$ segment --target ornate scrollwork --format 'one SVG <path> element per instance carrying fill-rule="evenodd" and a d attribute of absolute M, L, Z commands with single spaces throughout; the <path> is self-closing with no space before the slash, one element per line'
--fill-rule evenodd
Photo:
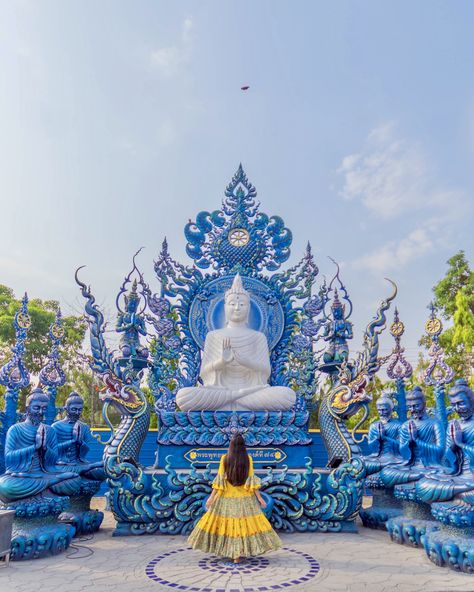
<path fill-rule="evenodd" d="M 289 532 L 302 531 L 336 532 L 341 530 L 344 523 L 354 521 L 362 502 L 364 467 L 359 458 L 340 466 L 330 474 L 324 488 L 319 474 L 314 475 L 311 460 L 307 457 L 305 471 L 296 473 L 290 472 L 286 466 L 280 471 L 269 469 L 262 479 L 262 491 L 270 495 L 274 502 L 270 521 L 275 528 Z M 111 506 L 119 524 L 118 531 L 139 534 L 157 532 L 171 534 L 188 534 L 204 512 L 204 502 L 210 493 L 213 476 L 208 466 L 206 471 L 198 472 L 193 465 L 190 472 L 177 473 L 171 466 L 171 457 L 167 457 L 163 481 L 156 475 L 150 476 L 140 469 L 134 471 L 133 482 L 126 478 L 126 473 L 118 474 L 113 483 Z"/>
<path fill-rule="evenodd" d="M 31 319 L 28 313 L 28 297 L 25 292 L 20 308 L 15 315 L 14 322 L 14 326 L 16 338 L 15 344 L 11 349 L 13 356 L 11 360 L 0 369 L 0 384 L 2 384 L 12 391 L 17 391 L 28 386 L 30 383 L 29 373 L 24 363 L 23 358 L 25 351 L 25 343 L 31 323 Z"/>
<path fill-rule="evenodd" d="M 429 364 L 424 373 L 424 382 L 428 385 L 445 385 L 450 383 L 453 379 L 454 375 L 454 371 L 447 363 L 445 359 L 445 355 L 443 350 L 439 343 L 439 336 L 442 330 L 442 325 L 441 320 L 436 317 L 436 311 L 435 307 L 432 303 L 430 306 L 431 311 L 430 316 L 426 324 L 426 331 L 431 339 L 431 345 L 428 351 L 428 355 L 431 359 Z"/>
<path fill-rule="evenodd" d="M 401 337 L 403 336 L 405 328 L 403 322 L 400 320 L 397 308 L 395 308 L 394 315 L 394 320 L 390 328 L 390 332 L 394 338 L 396 344 L 387 360 L 388 363 L 387 372 L 388 377 L 393 380 L 407 379 L 411 377 L 414 369 L 404 356 L 405 349 L 401 345 Z"/>
<path fill-rule="evenodd" d="M 49 335 L 52 343 L 52 347 L 48 356 L 48 360 L 44 367 L 40 370 L 39 377 L 39 381 L 43 386 L 56 388 L 65 384 L 66 380 L 66 376 L 60 364 L 60 348 L 64 334 L 64 330 L 62 326 L 62 317 L 60 309 L 57 310 L 55 321 L 50 325 Z"/>

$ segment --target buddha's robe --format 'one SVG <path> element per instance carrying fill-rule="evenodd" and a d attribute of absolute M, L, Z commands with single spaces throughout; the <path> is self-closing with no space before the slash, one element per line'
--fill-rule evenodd
<path fill-rule="evenodd" d="M 36 434 L 39 427 L 26 422 L 21 422 L 10 427 L 7 433 L 5 445 L 5 459 L 6 473 L 0 477 L 0 501 L 7 503 L 34 496 L 48 489 L 52 492 L 59 495 L 73 495 L 80 490 L 81 479 L 75 473 L 66 471 L 57 466 L 57 439 L 54 431 L 50 426 L 46 426 L 45 446 L 39 450 L 35 450 Z"/>
<path fill-rule="evenodd" d="M 455 420 L 449 422 L 446 434 L 446 452 L 444 460 L 446 467 L 438 471 L 432 471 L 425 477 L 419 480 L 416 485 L 416 498 L 420 501 L 431 503 L 451 500 L 457 494 L 467 492 L 467 496 L 471 496 L 474 503 L 474 417 L 466 421 Z M 453 443 L 451 424 L 456 421 L 462 429 L 462 448 Z"/>
<path fill-rule="evenodd" d="M 371 475 L 380 471 L 385 467 L 391 464 L 398 464 L 404 462 L 400 455 L 398 438 L 401 423 L 395 419 L 391 419 L 387 422 L 375 421 L 370 425 L 368 435 L 368 447 L 370 454 L 363 458 L 366 469 L 366 474 Z M 383 436 L 380 438 L 379 424 L 383 425 Z"/>
<path fill-rule="evenodd" d="M 292 389 L 282 386 L 269 386 L 268 381 L 271 371 L 268 343 L 264 334 L 247 328 L 234 330 L 230 328 L 208 332 L 205 342 L 201 370 L 202 386 L 182 388 L 178 391 L 176 401 L 182 411 L 206 410 L 260 410 L 273 411 L 288 410 L 295 404 L 296 396 Z M 215 364 L 221 361 L 223 352 L 223 342 L 226 338 L 230 340 L 235 359 L 220 369 L 216 369 Z"/>
<path fill-rule="evenodd" d="M 403 464 L 385 467 L 380 474 L 381 479 L 385 486 L 390 488 L 400 484 L 416 481 L 425 475 L 428 468 L 439 468 L 445 447 L 445 435 L 440 421 L 426 417 L 415 420 L 411 419 L 403 423 L 400 429 L 399 438 L 400 455 L 404 460 Z M 413 420 L 417 429 L 416 442 L 410 441 L 409 425 Z"/>
<path fill-rule="evenodd" d="M 52 427 L 56 435 L 58 443 L 58 464 L 67 470 L 78 474 L 88 479 L 101 481 L 105 479 L 105 474 L 103 468 L 103 462 L 99 461 L 92 463 L 86 461 L 87 454 L 90 449 L 89 445 L 95 442 L 88 425 L 83 422 L 72 423 L 66 418 L 53 423 Z M 79 443 L 74 437 L 73 432 L 76 424 L 79 432 Z"/>

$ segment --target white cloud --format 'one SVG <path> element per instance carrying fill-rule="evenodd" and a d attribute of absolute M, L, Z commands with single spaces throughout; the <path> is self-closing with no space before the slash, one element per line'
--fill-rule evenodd
<path fill-rule="evenodd" d="M 436 247 L 429 232 L 424 228 L 420 227 L 412 231 L 405 237 L 398 241 L 391 241 L 385 244 L 373 252 L 365 255 L 354 261 L 353 266 L 357 269 L 368 269 L 376 273 L 384 273 L 393 269 L 399 269 L 411 261 L 421 257 L 430 252 Z"/>
<path fill-rule="evenodd" d="M 410 210 L 423 208 L 430 197 L 427 185 L 429 174 L 429 168 L 418 144 L 395 138 L 395 127 L 393 123 L 388 123 L 374 129 L 369 135 L 365 147 L 360 153 L 352 154 L 344 158 L 337 172 L 344 176 L 342 195 L 345 199 L 360 199 L 369 210 L 381 218 L 391 218 Z"/>
<path fill-rule="evenodd" d="M 187 17 L 183 22 L 179 39 L 175 45 L 160 48 L 153 51 L 150 56 L 150 61 L 152 66 L 166 76 L 172 76 L 178 73 L 179 70 L 189 59 L 191 49 L 193 22 L 191 18 Z"/>
<path fill-rule="evenodd" d="M 391 240 L 353 262 L 354 268 L 366 268 L 378 273 L 402 267 L 436 249 L 446 242 L 453 231 L 457 222 L 464 216 L 469 206 L 465 194 L 454 190 L 440 190 L 433 182 L 434 174 L 421 146 L 417 143 L 397 136 L 395 124 L 390 122 L 376 128 L 370 132 L 363 148 L 360 152 L 346 156 L 337 171 L 343 178 L 342 198 L 349 200 L 360 200 L 367 210 L 382 224 L 400 216 L 414 221 L 414 228 L 399 240 Z"/>

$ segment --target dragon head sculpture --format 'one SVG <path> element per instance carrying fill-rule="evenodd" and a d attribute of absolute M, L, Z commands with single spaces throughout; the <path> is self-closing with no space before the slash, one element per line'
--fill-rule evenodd
<path fill-rule="evenodd" d="M 359 354 L 355 362 L 343 362 L 333 386 L 325 396 L 320 407 L 319 420 L 321 432 L 327 448 L 329 461 L 338 458 L 347 463 L 354 455 L 360 454 L 359 443 L 355 436 L 355 432 L 366 420 L 369 414 L 369 404 L 372 396 L 366 392 L 366 388 L 379 368 L 382 361 L 378 358 L 379 342 L 379 336 L 386 324 L 386 313 L 397 292 L 396 284 L 389 280 L 393 287 L 393 292 L 387 299 L 383 300 L 374 318 L 367 326 L 364 336 L 364 349 Z M 345 421 L 363 409 L 361 417 L 356 426 L 349 431 L 345 425 Z"/>
<path fill-rule="evenodd" d="M 106 416 L 107 408 L 111 405 L 122 415 L 136 415 L 142 411 L 147 404 L 144 394 L 131 377 L 127 379 L 126 373 L 122 373 L 122 379 L 120 379 L 111 372 L 108 372 L 100 376 L 105 386 L 99 391 L 99 397 L 103 404 L 104 415 Z"/>
<path fill-rule="evenodd" d="M 369 377 L 366 373 L 362 372 L 358 374 L 353 379 L 351 376 L 351 371 L 343 365 L 339 377 L 339 383 L 331 391 L 328 397 L 328 403 L 331 413 L 336 417 L 340 419 L 346 420 L 358 412 L 362 405 L 366 407 L 371 400 L 371 395 L 367 393 L 365 389 L 369 381 Z"/>

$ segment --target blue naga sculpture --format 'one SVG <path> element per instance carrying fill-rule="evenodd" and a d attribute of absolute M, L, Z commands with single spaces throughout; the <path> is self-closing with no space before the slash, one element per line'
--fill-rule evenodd
<path fill-rule="evenodd" d="M 319 423 L 322 435 L 328 452 L 329 466 L 349 460 L 356 455 L 361 455 L 361 450 L 353 435 L 356 429 L 364 423 L 368 416 L 368 405 L 371 399 L 365 389 L 380 367 L 381 361 L 377 356 L 379 347 L 379 335 L 385 327 L 386 321 L 385 313 L 398 292 L 395 285 L 391 282 L 394 288 L 392 295 L 383 301 L 374 318 L 367 327 L 364 336 L 364 351 L 360 352 L 355 362 L 349 363 L 343 358 L 341 362 L 332 361 L 330 365 L 326 363 L 319 367 L 332 376 L 332 385 L 328 393 L 322 397 L 319 409 Z M 362 417 L 350 435 L 344 421 L 357 413 L 363 408 Z M 338 374 L 334 379 L 334 370 L 336 366 Z"/>
<path fill-rule="evenodd" d="M 264 489 L 274 500 L 271 520 L 275 527 L 289 531 L 354 529 L 354 520 L 361 505 L 364 473 L 363 463 L 355 457 L 359 449 L 343 422 L 368 402 L 364 389 L 378 368 L 378 336 L 385 324 L 385 312 L 396 293 L 382 303 L 376 318 L 367 327 L 364 352 L 350 365 L 338 344 L 338 361 L 345 362 L 339 378 L 320 404 L 321 430 L 331 459 L 338 456 L 343 463 L 330 473 L 313 470 L 308 422 L 309 412 L 317 407 L 318 361 L 314 343 L 327 317 L 318 320 L 328 300 L 324 285 L 316 295 L 311 292 L 318 271 L 309 244 L 301 261 L 285 271 L 280 268 L 290 255 L 292 235 L 279 216 L 268 216 L 259 209 L 255 189 L 240 166 L 226 190 L 221 210 L 202 212 L 185 226 L 186 251 L 194 265 L 185 267 L 171 257 L 166 239 L 154 267 L 160 284 L 159 294 L 152 292 L 135 263 L 121 289 L 122 295 L 134 275 L 135 304 L 128 317 L 119 317 L 117 329 L 134 325 L 131 341 L 122 342 L 120 359 L 110 354 L 104 339 L 104 319 L 89 288 L 75 275 L 86 302 L 85 310 L 90 326 L 91 367 L 105 382 L 101 395 L 105 418 L 110 405 L 120 412 L 121 420 L 117 428 L 109 424 L 113 432 L 104 452 L 104 468 L 110 490 L 110 504 L 118 525 L 114 534 L 187 533 L 202 513 L 203 499 L 210 494 L 212 457 L 220 455 L 234 432 L 242 433 L 256 458 L 271 453 L 270 468 L 263 472 Z M 289 411 L 180 411 L 176 406 L 176 392 L 199 384 L 203 348 L 208 332 L 223 327 L 225 293 L 231 286 L 237 273 L 241 275 L 243 288 L 251 295 L 248 326 L 266 336 L 270 357 L 271 373 L 268 384 L 294 389 L 297 403 Z M 142 389 L 146 369 L 159 425 L 155 467 L 141 466 L 138 455 L 149 427 L 151 408 Z M 191 468 L 187 473 L 176 472 L 181 465 Z M 288 465 L 280 470 L 277 466 L 285 457 Z M 348 324 L 345 320 L 345 339 L 349 338 Z M 138 340 L 149 335 L 146 345 Z M 342 336 L 339 326 L 333 336 Z"/>

